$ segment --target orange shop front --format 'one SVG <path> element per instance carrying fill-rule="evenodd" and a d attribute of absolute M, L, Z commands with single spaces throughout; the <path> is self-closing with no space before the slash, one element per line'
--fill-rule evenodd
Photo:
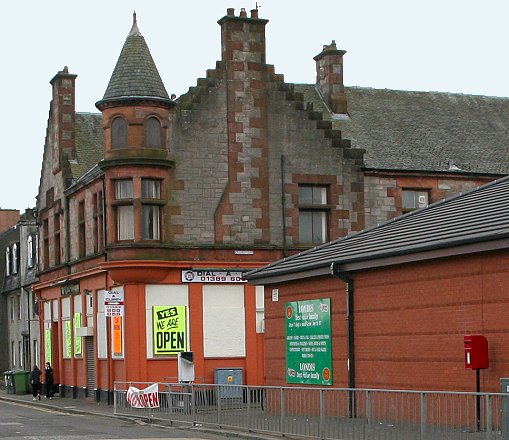
<path fill-rule="evenodd" d="M 230 368 L 242 371 L 242 384 L 263 385 L 263 324 L 264 316 L 263 287 L 250 285 L 243 281 L 242 273 L 253 268 L 252 264 L 215 266 L 211 263 L 194 267 L 160 262 L 143 265 L 139 261 L 123 263 L 101 263 L 101 270 L 78 274 L 35 286 L 43 303 L 41 319 L 43 338 L 41 358 L 52 362 L 55 370 L 55 382 L 60 384 L 60 394 L 76 397 L 93 397 L 97 400 L 111 400 L 115 381 L 138 382 L 176 382 L 178 378 L 177 356 L 179 352 L 193 352 L 196 382 L 214 383 L 216 368 Z"/>

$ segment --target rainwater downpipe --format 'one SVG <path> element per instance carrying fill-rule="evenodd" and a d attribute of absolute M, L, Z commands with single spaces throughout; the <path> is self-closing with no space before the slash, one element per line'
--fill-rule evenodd
<path fill-rule="evenodd" d="M 286 218 L 285 187 L 285 156 L 281 155 L 280 161 L 281 183 L 281 198 L 282 220 L 282 239 L 283 253 L 284 257 L 288 257 L 288 249 L 286 237 Z"/>
<path fill-rule="evenodd" d="M 350 273 L 341 271 L 337 262 L 331 263 L 331 275 L 339 279 L 345 283 L 346 303 L 347 339 L 347 357 L 348 385 L 349 417 L 356 417 L 355 402 L 355 392 L 354 390 L 356 386 L 355 373 L 355 344 L 354 321 L 354 281 Z"/>

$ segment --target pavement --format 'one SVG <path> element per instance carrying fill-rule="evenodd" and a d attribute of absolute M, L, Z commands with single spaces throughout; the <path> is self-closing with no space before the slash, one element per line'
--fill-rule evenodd
<path fill-rule="evenodd" d="M 115 415 L 113 405 L 109 405 L 105 403 L 101 403 L 89 398 L 81 398 L 61 397 L 57 394 L 52 399 L 48 399 L 41 395 L 40 400 L 34 401 L 32 394 L 15 394 L 7 393 L 5 387 L 0 387 L 0 401 L 4 401 L 35 406 L 66 413 L 90 415 L 94 416 L 111 417 L 124 420 L 135 421 L 133 417 Z M 269 440 L 280 439 L 280 436 L 273 436 L 240 431 L 235 431 L 210 428 L 204 428 L 200 430 L 204 433 L 206 433 L 224 438 L 234 438 L 252 440 Z M 171 429 L 178 429 L 178 428 L 161 425 Z"/>
<path fill-rule="evenodd" d="M 91 399 L 79 398 L 62 398 L 56 395 L 51 399 L 47 399 L 41 395 L 40 400 L 34 401 L 32 394 L 11 394 L 6 392 L 5 388 L 0 388 L 0 400 L 27 404 L 70 413 L 85 414 L 109 417 L 115 417 L 113 405 L 109 405 L 105 403 L 98 403 Z"/>

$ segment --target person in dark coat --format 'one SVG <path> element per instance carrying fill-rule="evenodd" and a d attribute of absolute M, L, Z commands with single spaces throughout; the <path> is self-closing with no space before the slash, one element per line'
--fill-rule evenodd
<path fill-rule="evenodd" d="M 32 388 L 33 400 L 37 400 L 37 397 L 40 401 L 41 381 L 41 375 L 42 375 L 41 371 L 36 364 L 30 374 L 30 383 Z"/>
<path fill-rule="evenodd" d="M 46 363 L 45 372 L 45 393 L 46 391 L 45 397 L 49 399 L 52 399 L 53 395 L 53 384 L 54 386 L 53 370 L 49 362 Z"/>

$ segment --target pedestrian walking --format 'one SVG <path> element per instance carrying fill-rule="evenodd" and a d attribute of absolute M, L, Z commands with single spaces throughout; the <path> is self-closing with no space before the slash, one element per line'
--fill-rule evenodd
<path fill-rule="evenodd" d="M 37 397 L 40 401 L 41 381 L 41 377 L 42 373 L 40 369 L 39 369 L 37 365 L 34 365 L 34 367 L 30 374 L 30 383 L 32 388 L 33 400 L 37 400 Z"/>
<path fill-rule="evenodd" d="M 54 386 L 53 370 L 49 362 L 46 363 L 45 372 L 45 397 L 49 399 L 52 399 L 53 395 L 53 384 Z"/>

